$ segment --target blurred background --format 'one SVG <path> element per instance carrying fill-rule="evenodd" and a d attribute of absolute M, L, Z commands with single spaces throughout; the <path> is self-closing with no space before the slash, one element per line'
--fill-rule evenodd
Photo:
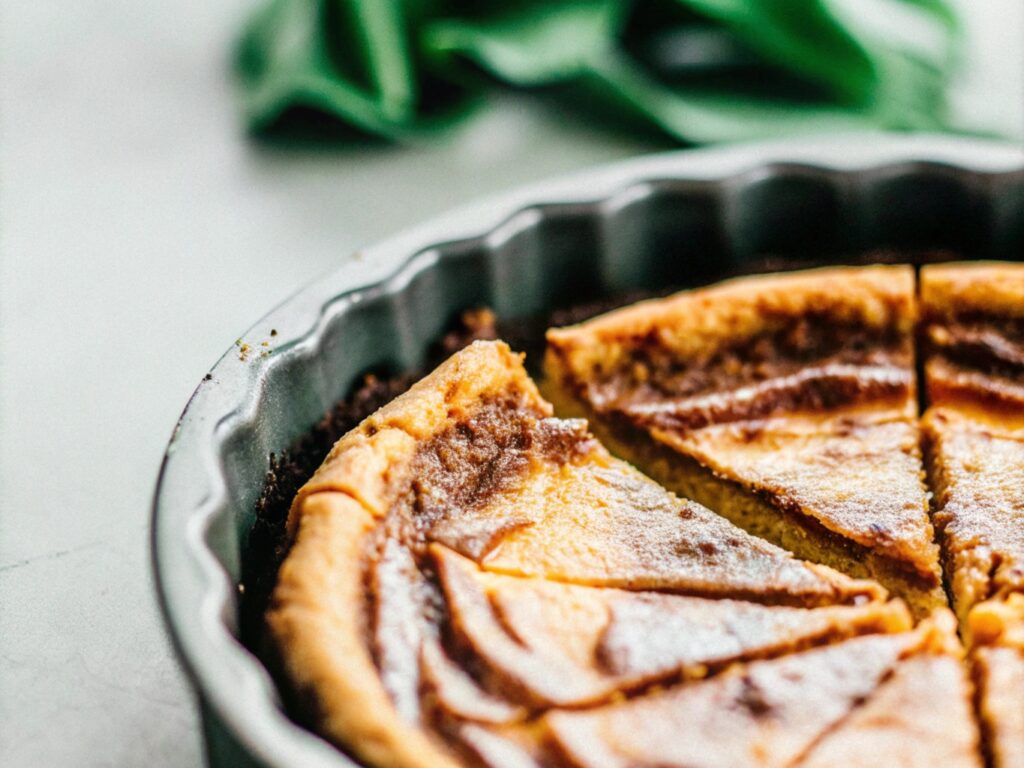
<path fill-rule="evenodd" d="M 0 8 L 0 763 L 6 766 L 194 766 L 202 763 L 198 719 L 157 614 L 147 552 L 149 502 L 164 445 L 193 387 L 234 338 L 273 305 L 367 244 L 460 202 L 534 179 L 641 153 L 759 138 L 888 130 L 950 132 L 1024 143 L 1024 4 L 1019 0 L 670 0 L 547 2 L 389 2 L 385 0 L 211 0 L 159 4 L 106 0 L 62 4 L 9 1 Z"/>

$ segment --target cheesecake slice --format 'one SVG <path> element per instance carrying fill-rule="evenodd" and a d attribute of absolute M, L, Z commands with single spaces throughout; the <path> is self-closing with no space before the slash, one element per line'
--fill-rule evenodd
<path fill-rule="evenodd" d="M 741 527 L 811 561 L 829 565 L 852 575 L 875 579 L 906 600 L 919 618 L 945 602 L 920 457 L 913 342 L 916 311 L 913 269 L 905 265 L 831 269 L 739 279 L 618 310 L 579 325 L 549 331 L 544 387 L 559 412 L 588 418 L 596 435 L 615 452 L 667 487 L 718 512 Z"/>
<path fill-rule="evenodd" d="M 694 502 L 678 498 L 606 451 L 579 420 L 555 419 L 516 355 L 500 342 L 476 342 L 340 439 L 312 479 L 297 494 L 287 522 L 292 546 L 282 567 L 267 618 L 280 656 L 283 677 L 318 732 L 362 761 L 375 766 L 527 765 L 548 759 L 552 739 L 544 720 L 547 713 L 602 706 L 667 685 L 715 677 L 734 662 L 779 658 L 862 637 L 905 635 L 910 620 L 902 604 L 886 602 L 884 588 L 796 558 L 779 547 L 754 537 Z"/>
<path fill-rule="evenodd" d="M 934 492 L 935 522 L 942 548 L 942 557 L 956 610 L 965 626 L 974 604 L 1024 590 L 1024 265 L 977 263 L 927 266 L 921 271 L 922 341 L 928 407 L 924 420 L 929 475 Z"/>

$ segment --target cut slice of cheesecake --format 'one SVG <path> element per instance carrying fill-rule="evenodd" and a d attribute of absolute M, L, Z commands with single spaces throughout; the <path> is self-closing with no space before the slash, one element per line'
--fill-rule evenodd
<path fill-rule="evenodd" d="M 943 561 L 957 613 L 965 623 L 975 603 L 1024 590 L 1024 265 L 978 263 L 927 266 L 921 272 L 922 335 L 928 408 L 924 421 L 929 475 L 934 492 L 935 522 L 940 538 Z"/>
<path fill-rule="evenodd" d="M 544 716 L 553 744 L 564 764 L 581 768 L 628 768 L 632 766 L 794 766 L 907 765 L 980 766 L 979 736 L 971 711 L 970 687 L 962 666 L 953 617 L 943 610 L 911 632 L 863 637 L 777 659 L 740 664 L 711 679 L 683 684 L 624 702 L 579 712 L 557 711 Z"/>
<path fill-rule="evenodd" d="M 975 682 L 978 690 L 978 708 L 988 756 L 993 768 L 1021 768 L 1024 764 L 1024 595 L 1016 592 L 1003 599 L 995 599 L 978 604 L 971 612 L 969 622 L 973 648 L 971 654 Z"/>
<path fill-rule="evenodd" d="M 913 341 L 915 314 L 914 275 L 910 266 L 829 269 L 740 279 L 615 311 L 587 322 L 548 332 L 545 392 L 561 413 L 589 418 L 594 432 L 613 450 L 669 488 L 724 515 L 738 525 L 810 560 L 830 565 L 853 575 L 875 578 L 905 599 L 918 617 L 945 603 L 919 451 Z"/>
<path fill-rule="evenodd" d="M 824 566 L 802 562 L 780 548 L 755 538 L 699 505 L 676 497 L 607 452 L 578 420 L 555 420 L 517 357 L 502 343 L 477 341 L 341 439 L 312 479 L 297 494 L 287 522 L 293 541 L 267 614 L 285 674 L 318 731 L 368 764 L 383 766 L 444 766 L 496 752 L 529 755 L 540 746 L 526 713 L 554 704 L 591 702 L 660 677 L 696 675 L 703 662 L 712 665 L 865 632 L 898 630 L 907 620 L 898 606 L 880 606 L 886 591 L 874 582 L 855 580 Z M 650 643 L 613 618 L 617 610 L 634 616 L 638 627 L 674 622 L 693 627 L 676 635 L 651 629 Z M 552 632 L 538 650 L 519 634 Z M 701 616 L 714 617 L 715 626 L 700 628 Z M 600 645 L 608 660 L 588 658 Z"/>

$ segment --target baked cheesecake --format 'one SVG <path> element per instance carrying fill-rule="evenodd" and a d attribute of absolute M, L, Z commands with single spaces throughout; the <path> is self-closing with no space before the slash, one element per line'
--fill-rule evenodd
<path fill-rule="evenodd" d="M 946 604 L 920 457 L 914 348 L 916 310 L 914 272 L 908 265 L 829 269 L 744 278 L 626 307 L 575 326 L 549 330 L 544 387 L 559 413 L 586 418 L 603 443 L 668 488 L 719 513 L 746 530 L 811 561 L 826 564 L 851 575 L 875 579 L 907 601 L 918 618 Z"/>
<path fill-rule="evenodd" d="M 956 610 L 963 623 L 976 603 L 1024 590 L 1024 265 L 977 263 L 927 266 L 921 271 L 922 341 L 928 407 L 924 421 L 930 482 L 934 492 L 935 522 L 942 548 L 942 557 Z"/>
<path fill-rule="evenodd" d="M 286 683 L 316 731 L 366 764 L 377 766 L 544 765 L 562 761 L 586 766 L 590 750 L 606 749 L 603 718 L 620 719 L 620 707 L 650 706 L 649 714 L 627 716 L 662 734 L 659 742 L 697 740 L 745 755 L 722 727 L 734 714 L 741 743 L 754 748 L 785 724 L 810 718 L 789 741 L 799 747 L 765 747 L 781 760 L 810 748 L 889 678 L 903 658 L 918 654 L 935 629 L 912 629 L 908 610 L 877 584 L 807 562 L 751 535 L 693 501 L 677 497 L 604 449 L 579 420 L 555 418 L 516 356 L 501 342 L 476 342 L 343 437 L 295 498 L 288 519 L 291 548 L 282 566 L 267 617 Z M 716 732 L 687 724 L 688 712 L 705 711 Z M 675 752 L 660 753 L 653 742 L 647 764 L 674 765 Z M 944 738 L 959 740 L 960 715 L 946 714 L 956 722 Z M 596 724 L 578 726 L 589 713 Z"/>

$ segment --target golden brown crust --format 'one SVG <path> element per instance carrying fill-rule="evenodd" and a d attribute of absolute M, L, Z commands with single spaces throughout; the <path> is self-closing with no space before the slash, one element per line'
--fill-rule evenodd
<path fill-rule="evenodd" d="M 992 768 L 1021 768 L 1024 764 L 1024 680 L 1024 648 L 986 647 L 977 648 L 973 654 L 973 666 L 979 701 L 978 711 Z"/>
<path fill-rule="evenodd" d="M 853 578 L 874 580 L 905 601 L 916 619 L 927 617 L 937 608 L 949 606 L 943 587 L 932 578 L 922 579 L 903 565 L 876 552 L 830 533 L 823 526 L 811 524 L 810 518 L 802 513 L 782 510 L 736 483 L 714 475 L 695 460 L 681 455 L 661 442 L 646 439 L 631 428 L 619 431 L 620 425 L 599 418 L 583 403 L 568 396 L 564 389 L 553 386 L 550 378 L 541 382 L 543 394 L 553 402 L 557 413 L 588 419 L 595 436 L 616 455 L 636 466 L 642 466 L 665 487 L 682 497 L 692 499 L 732 521 L 741 528 L 790 552 L 796 552 L 809 562 L 827 562 L 832 568 Z"/>
<path fill-rule="evenodd" d="M 330 490 L 346 493 L 360 500 L 372 514 L 381 518 L 393 500 L 394 488 L 401 484 L 418 445 L 462 422 L 482 401 L 512 394 L 524 408 L 533 411 L 539 416 L 551 416 L 551 411 L 522 367 L 522 356 L 512 353 L 505 343 L 476 342 L 452 357 L 406 392 L 363 421 L 360 425 L 337 442 L 313 477 L 301 488 L 294 501 L 289 519 L 289 529 L 293 531 L 304 498 L 313 493 Z"/>
<path fill-rule="evenodd" d="M 444 593 L 452 634 L 479 674 L 509 699 L 534 708 L 575 707 L 600 703 L 619 693 L 669 679 L 699 677 L 736 660 L 773 656 L 861 634 L 905 632 L 912 625 L 906 608 L 898 601 L 812 608 L 772 606 L 727 599 L 711 599 L 663 593 L 599 588 L 491 573 L 446 548 L 435 545 L 430 550 Z"/>
<path fill-rule="evenodd" d="M 937 553 L 927 521 L 928 507 L 922 484 L 918 434 L 913 423 L 903 420 L 873 419 L 868 416 L 847 422 L 798 417 L 765 420 L 754 425 L 748 423 L 717 425 L 683 435 L 651 430 L 656 439 L 692 457 L 720 477 L 746 485 L 778 507 L 807 515 L 829 530 L 886 557 L 907 564 L 925 578 L 937 583 Z"/>
<path fill-rule="evenodd" d="M 965 316 L 978 315 L 1012 318 L 1024 318 L 1024 265 L 1005 262 L 972 262 L 930 265 L 920 268 L 920 293 L 924 312 L 929 319 L 948 321 Z"/>
<path fill-rule="evenodd" d="M 847 268 L 826 268 L 795 273 L 739 278 L 670 297 L 641 302 L 575 326 L 550 330 L 548 338 L 553 348 L 571 357 L 569 365 L 574 370 L 591 369 L 599 365 L 613 368 L 620 359 L 630 359 L 633 340 L 655 332 L 660 342 L 673 350 L 681 360 L 698 357 L 721 345 L 723 339 L 734 341 L 762 334 L 769 325 L 782 326 L 788 318 L 810 315 L 832 318 L 837 324 L 853 324 L 876 330 L 896 326 L 896 331 L 910 333 L 914 322 L 912 302 L 915 281 L 912 268 L 902 265 Z M 834 290 L 823 293 L 823 284 Z"/>
<path fill-rule="evenodd" d="M 341 493 L 321 492 L 305 498 L 295 542 L 281 572 L 267 620 L 272 634 L 283 651 L 282 662 L 289 679 L 301 696 L 308 698 L 320 732 L 367 763 L 428 768 L 458 765 L 448 753 L 418 728 L 401 720 L 385 688 L 366 644 L 365 595 L 362 560 L 375 520 L 358 502 Z"/>
<path fill-rule="evenodd" d="M 968 623 L 971 639 L 974 644 L 1014 648 L 1024 651 L 1024 594 L 1016 593 L 999 599 L 989 600 L 975 606 L 970 614 Z"/>
<path fill-rule="evenodd" d="M 965 622 L 975 603 L 1024 589 L 1024 494 L 1024 433 L 1003 433 L 997 424 L 980 420 L 957 409 L 943 406 L 929 409 L 923 422 L 935 511 L 934 519 L 941 538 L 945 568 L 958 615 Z"/>
<path fill-rule="evenodd" d="M 922 326 L 920 335 L 924 350 L 928 403 L 933 406 L 946 406 L 966 411 L 981 419 L 994 418 L 1000 422 L 1015 421 L 1024 428 L 1024 264 L 982 263 L 934 265 L 923 268 L 921 275 Z"/>

